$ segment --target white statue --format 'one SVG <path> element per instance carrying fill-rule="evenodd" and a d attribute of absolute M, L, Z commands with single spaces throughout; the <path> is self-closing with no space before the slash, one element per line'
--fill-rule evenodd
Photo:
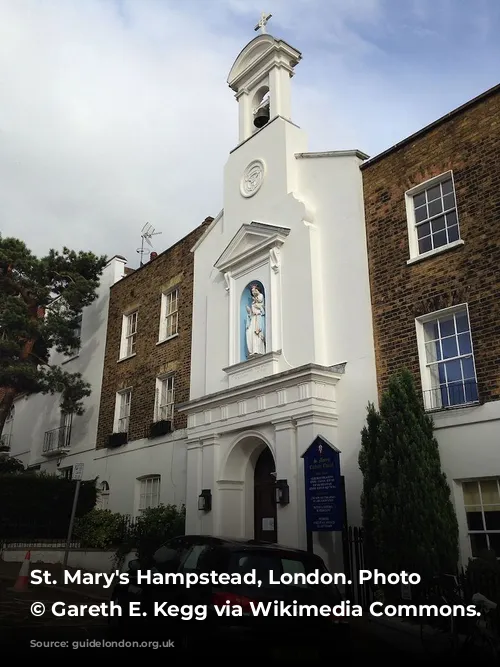
<path fill-rule="evenodd" d="M 246 307 L 247 311 L 246 334 L 246 339 L 248 354 L 248 358 L 257 355 L 265 354 L 266 350 L 265 331 L 265 303 L 264 296 L 256 285 L 251 285 L 251 289 L 252 300 L 251 305 Z"/>

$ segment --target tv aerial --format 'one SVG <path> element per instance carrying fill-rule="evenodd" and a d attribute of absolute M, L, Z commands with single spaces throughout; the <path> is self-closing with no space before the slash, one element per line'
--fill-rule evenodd
<path fill-rule="evenodd" d="M 150 251 L 144 248 L 144 244 L 146 243 L 152 248 L 153 246 L 151 240 L 153 236 L 161 234 L 163 232 L 156 232 L 154 228 L 150 223 L 146 223 L 141 231 L 141 247 L 137 251 L 140 255 L 140 266 L 142 267 L 144 263 L 143 258 L 144 255 Z"/>

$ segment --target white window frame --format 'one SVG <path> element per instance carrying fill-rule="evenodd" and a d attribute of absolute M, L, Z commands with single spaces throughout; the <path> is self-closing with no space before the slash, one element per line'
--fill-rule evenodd
<path fill-rule="evenodd" d="M 162 292 L 161 302 L 160 317 L 159 338 L 158 343 L 164 342 L 178 336 L 179 320 L 179 287 L 175 287 L 163 293 Z M 174 306 L 172 309 L 172 302 L 175 302 Z"/>
<path fill-rule="evenodd" d="M 69 467 L 60 468 L 58 471 L 59 476 L 66 479 L 71 480 L 73 479 L 73 466 L 67 466 Z"/>
<path fill-rule="evenodd" d="M 122 328 L 120 350 L 119 361 L 130 358 L 136 355 L 137 334 L 138 316 L 138 309 L 137 309 L 123 315 L 122 324 Z M 136 325 L 134 330 L 133 322 Z"/>
<path fill-rule="evenodd" d="M 99 509 L 109 509 L 109 505 L 110 487 L 107 481 L 102 481 L 99 486 Z"/>
<path fill-rule="evenodd" d="M 481 487 L 481 482 L 487 482 L 496 481 L 498 489 L 500 493 L 500 478 L 496 477 L 492 477 L 488 478 L 480 478 L 467 480 L 463 480 L 461 484 L 462 488 L 462 501 L 466 518 L 467 532 L 470 550 L 472 555 L 472 548 L 471 535 L 485 535 L 488 549 L 490 548 L 490 543 L 489 534 L 500 534 L 500 530 L 488 529 L 486 525 L 485 508 L 490 505 L 484 505 Z M 480 504 L 481 511 L 483 523 L 483 530 L 473 530 L 469 529 L 467 518 L 467 507 L 475 507 L 472 505 L 466 505 L 463 485 L 466 483 L 474 483 L 478 484 L 478 489 Z M 500 559 L 500 554 L 496 556 Z M 493 506 L 497 506 L 496 502 Z"/>
<path fill-rule="evenodd" d="M 138 485 L 138 514 L 149 508 L 157 507 L 161 504 L 160 500 L 161 496 L 161 475 L 155 475 L 147 475 L 137 479 Z"/>
<path fill-rule="evenodd" d="M 479 399 L 458 404 L 442 405 L 441 397 L 439 386 L 435 387 L 432 379 L 431 366 L 438 367 L 438 360 L 429 364 L 427 360 L 426 345 L 424 330 L 424 325 L 430 322 L 448 317 L 465 311 L 468 321 L 470 341 L 471 345 L 471 352 L 466 354 L 460 354 L 460 350 L 457 357 L 447 359 L 448 362 L 456 359 L 471 358 L 473 363 L 474 371 L 474 380 L 476 384 L 476 393 L 478 392 L 477 385 L 477 372 L 475 360 L 474 347 L 468 306 L 467 302 L 454 306 L 430 313 L 415 319 L 418 352 L 424 405 L 427 411 L 462 408 L 479 403 Z"/>
<path fill-rule="evenodd" d="M 408 231 L 409 249 L 410 258 L 406 264 L 411 264 L 444 252 L 450 249 L 464 244 L 461 234 L 461 230 L 458 209 L 458 205 L 453 171 L 451 170 L 430 179 L 412 188 L 405 193 L 405 201 Z M 442 246 L 433 249 L 424 253 L 420 253 L 418 243 L 414 205 L 414 197 L 431 188 L 441 183 L 451 179 L 455 198 L 455 209 L 459 238 Z"/>
<path fill-rule="evenodd" d="M 130 387 L 116 393 L 115 407 L 114 426 L 113 431 L 114 433 L 121 432 L 129 433 L 130 423 L 130 416 L 132 397 L 132 388 Z"/>
<path fill-rule="evenodd" d="M 165 421 L 171 421 L 173 425 L 175 402 L 175 375 L 171 373 L 156 378 L 155 409 L 154 422 Z"/>
<path fill-rule="evenodd" d="M 73 417 L 73 413 L 63 413 L 61 410 L 60 415 L 60 429 L 58 439 L 58 446 L 61 447 L 66 448 L 70 446 L 71 440 Z"/>

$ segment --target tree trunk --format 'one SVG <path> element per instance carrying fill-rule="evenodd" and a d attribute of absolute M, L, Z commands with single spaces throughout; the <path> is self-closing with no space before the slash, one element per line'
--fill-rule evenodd
<path fill-rule="evenodd" d="M 2 396 L 0 400 L 0 434 L 2 433 L 4 426 L 5 422 L 9 415 L 11 407 L 15 398 L 17 394 L 16 390 L 12 388 L 5 388 L 1 390 Z"/>

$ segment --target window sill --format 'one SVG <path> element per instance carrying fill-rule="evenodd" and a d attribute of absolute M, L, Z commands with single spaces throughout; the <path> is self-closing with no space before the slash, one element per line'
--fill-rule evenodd
<path fill-rule="evenodd" d="M 118 359 L 117 362 L 118 363 L 125 361 L 132 358 L 136 356 L 136 353 L 131 354 L 133 355 L 129 355 L 125 357 L 123 357 Z"/>
<path fill-rule="evenodd" d="M 157 346 L 167 342 L 179 336 L 179 333 L 176 333 L 171 336 L 160 340 L 156 343 Z"/>
<path fill-rule="evenodd" d="M 407 260 L 407 265 L 411 265 L 417 263 L 426 259 L 443 253 L 450 250 L 464 245 L 464 240 L 460 239 L 445 246 L 440 247 L 427 252 Z"/>
<path fill-rule="evenodd" d="M 439 413 L 444 413 L 473 408 L 476 408 L 481 405 L 481 401 L 475 401 L 475 402 L 439 407 L 427 409 L 424 411 L 428 414 Z"/>

